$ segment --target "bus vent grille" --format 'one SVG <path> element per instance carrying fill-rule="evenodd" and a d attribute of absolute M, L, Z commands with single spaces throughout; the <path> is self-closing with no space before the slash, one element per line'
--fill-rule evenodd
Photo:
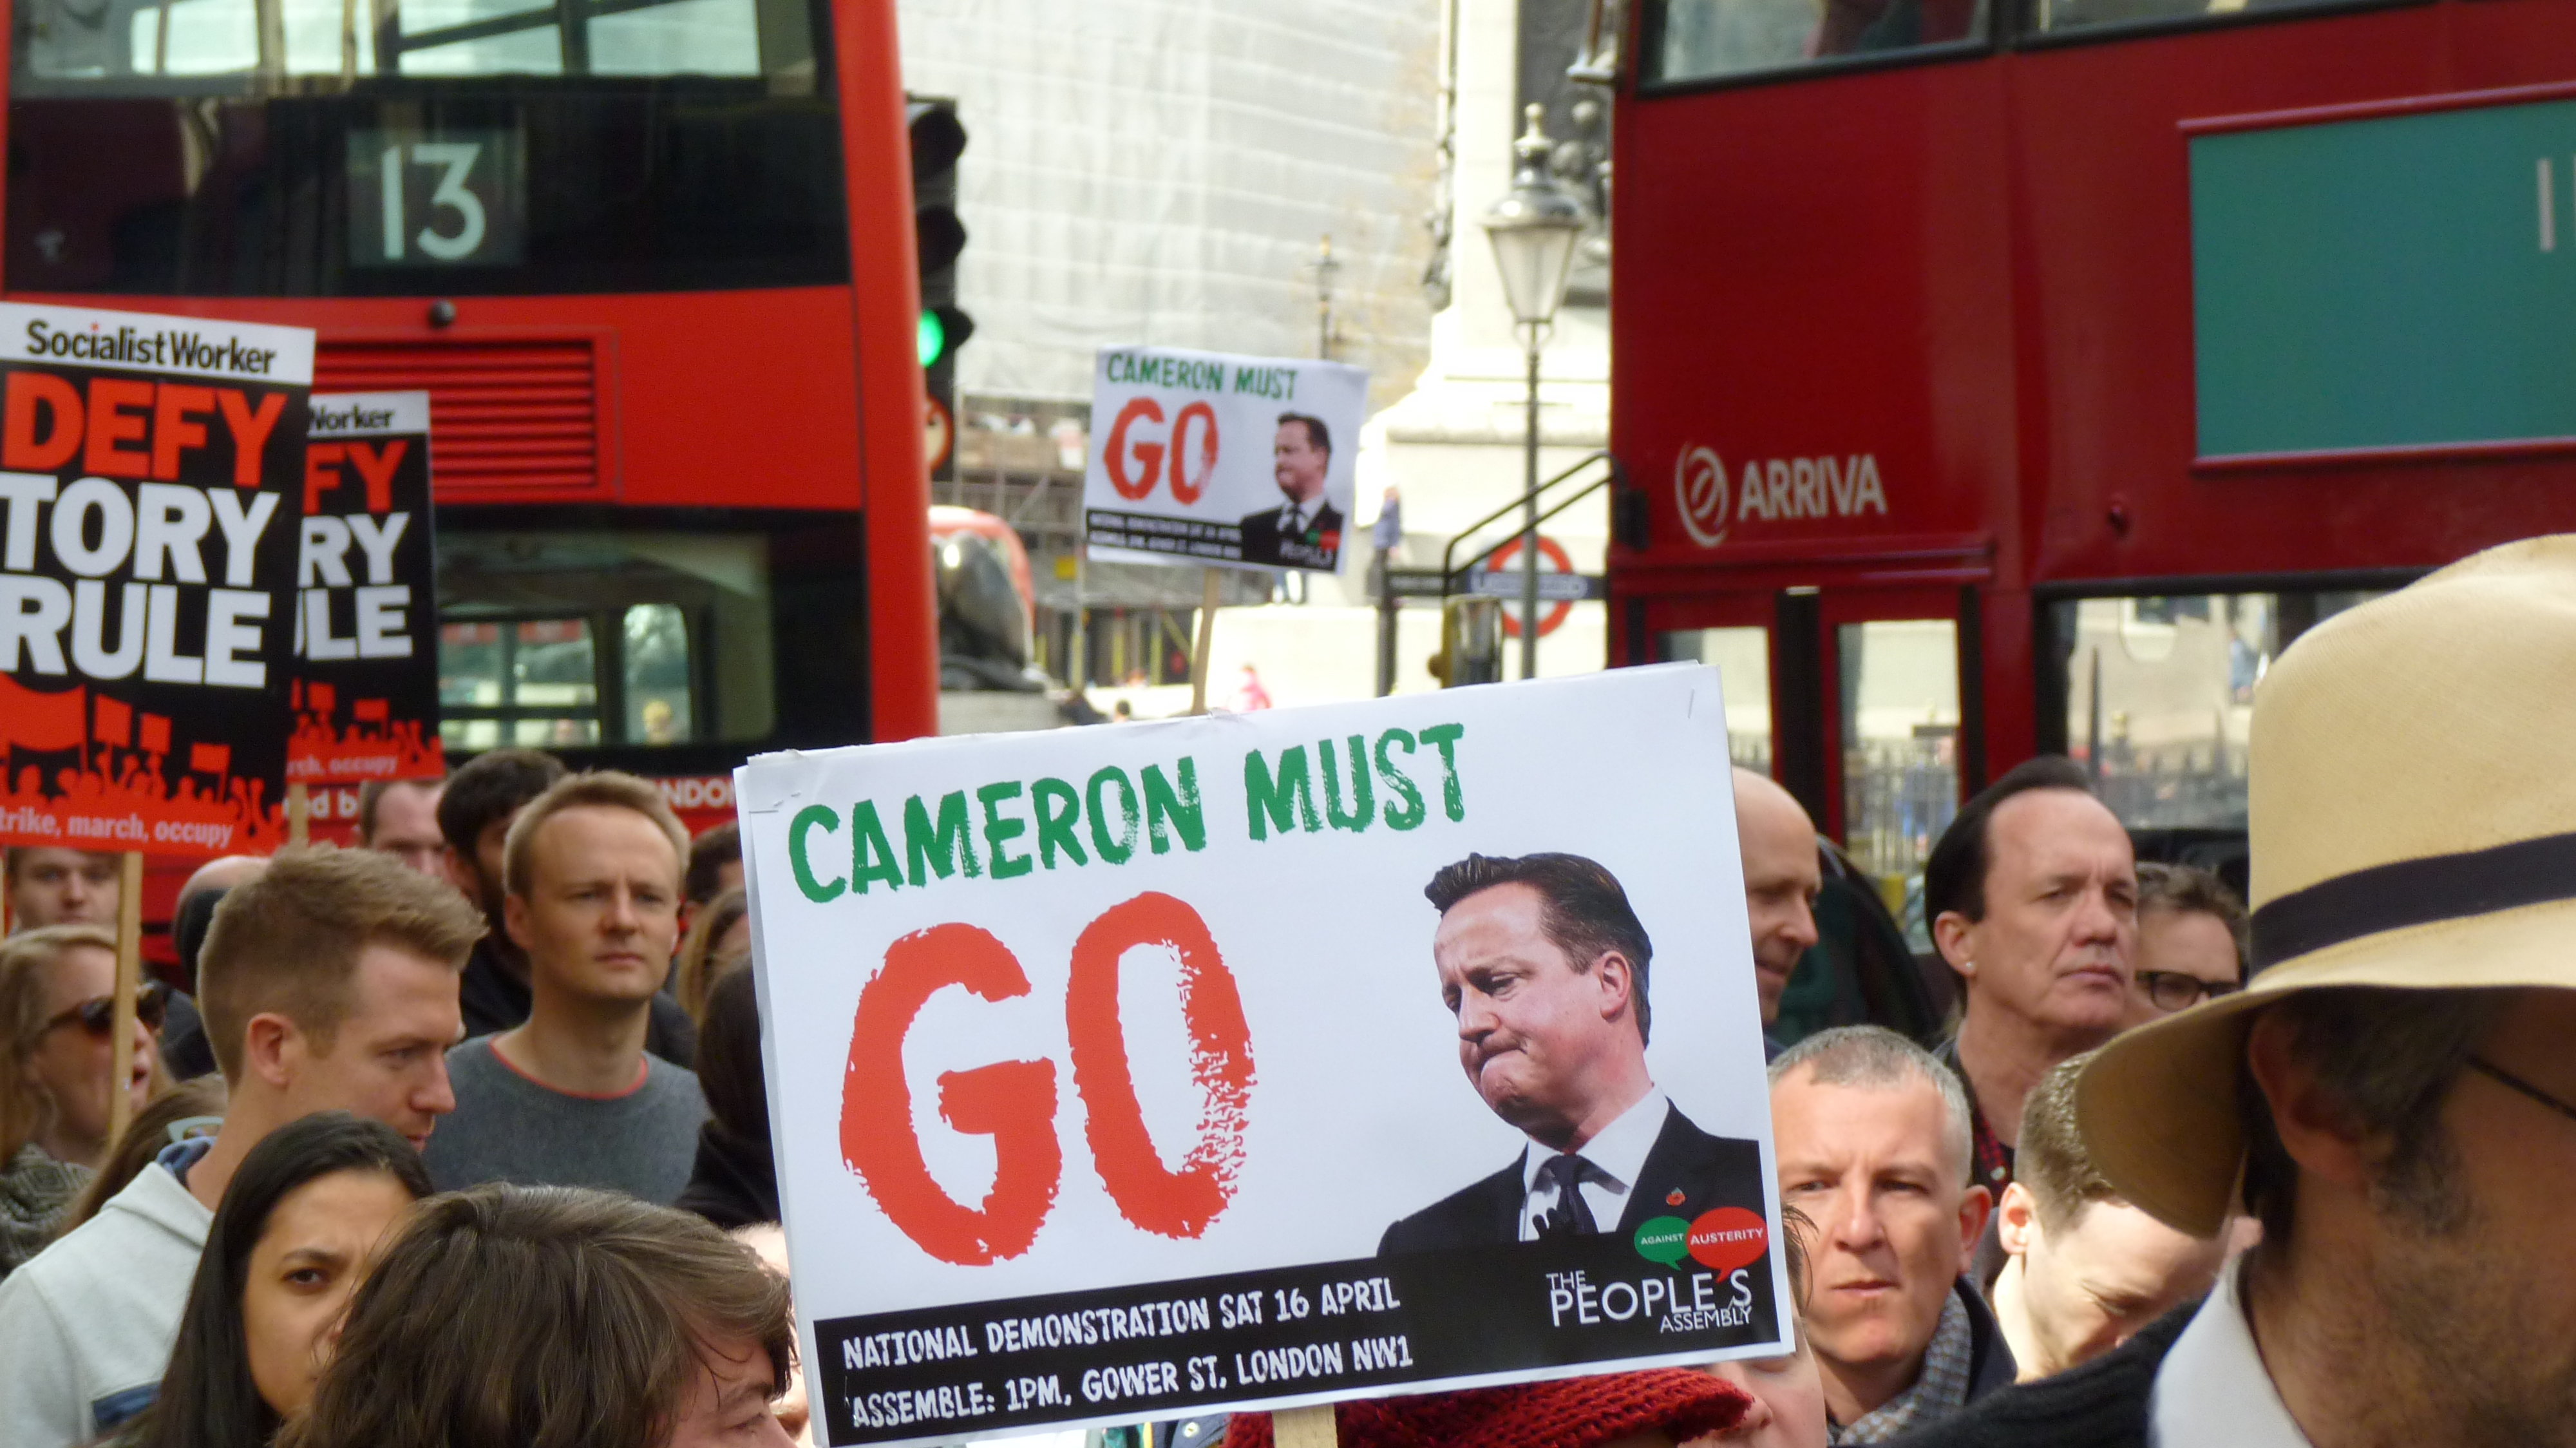
<path fill-rule="evenodd" d="M 322 341 L 315 360 L 315 392 L 429 391 L 432 395 L 434 493 L 441 501 L 599 495 L 606 487 L 601 451 L 598 358 L 592 338 L 441 342 Z"/>

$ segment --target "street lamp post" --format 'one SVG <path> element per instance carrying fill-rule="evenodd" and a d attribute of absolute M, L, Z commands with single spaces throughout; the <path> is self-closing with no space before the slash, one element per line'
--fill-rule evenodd
<path fill-rule="evenodd" d="M 1483 220 L 1526 357 L 1526 395 L 1524 525 L 1521 537 L 1522 584 L 1521 677 L 1535 678 L 1539 612 L 1538 459 L 1540 435 L 1539 398 L 1541 357 L 1545 339 L 1566 291 L 1576 246 L 1586 221 L 1582 205 L 1554 184 L 1547 169 L 1552 143 L 1542 130 L 1544 107 L 1533 103 L 1526 108 L 1526 130 L 1515 144 L 1516 167 L 1511 190 L 1489 210 Z"/>

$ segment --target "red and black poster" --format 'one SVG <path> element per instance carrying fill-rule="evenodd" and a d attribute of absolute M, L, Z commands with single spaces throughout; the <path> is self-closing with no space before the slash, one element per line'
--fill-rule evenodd
<path fill-rule="evenodd" d="M 427 392 L 315 395 L 297 498 L 294 623 L 293 733 L 288 745 L 287 778 L 295 783 L 320 784 L 442 776 L 446 770 L 438 727 L 436 614 L 430 461 L 430 398 Z"/>
<path fill-rule="evenodd" d="M 314 333 L 302 329 L 14 303 L 0 305 L 0 753 L 0 844 L 201 855 L 266 851 L 281 842 L 297 539 L 295 521 L 307 430 Z"/>

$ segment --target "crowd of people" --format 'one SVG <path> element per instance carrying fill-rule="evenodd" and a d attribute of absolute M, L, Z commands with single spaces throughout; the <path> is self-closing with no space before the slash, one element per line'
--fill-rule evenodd
<path fill-rule="evenodd" d="M 1343 1444 L 2233 1445 L 2273 1448 L 2576 1441 L 2576 1256 L 2555 1216 L 2576 1175 L 2576 785 L 2541 747 L 2576 674 L 2576 540 L 2542 540 L 2487 553 L 2315 628 L 2267 676 L 2254 710 L 2253 911 L 2205 871 L 2144 862 L 2077 764 L 2036 758 L 1970 797 L 1928 853 L 1923 891 L 1930 938 L 1963 1003 L 1938 1040 L 1856 1023 L 1769 1045 L 1768 1080 L 1795 1331 L 1784 1356 L 1340 1406 Z M 652 1448 L 785 1443 L 808 1432 L 794 1358 L 738 839 L 730 825 L 692 839 L 651 784 L 501 749 L 438 781 L 369 787 L 356 847 L 212 861 L 181 889 L 172 935 L 191 994 L 146 989 L 118 1075 L 114 861 L 63 849 L 9 852 L 0 1004 L 0 1443 L 29 1448 L 108 1442 L 169 1448 Z M 1817 944 L 1818 836 L 1799 801 L 1765 777 L 1738 771 L 1735 808 L 1757 1001 L 1767 1028 Z M 1270 1442 L 1264 1415 L 1135 1429 L 1150 1444 Z M 1603 1180 L 1587 1158 L 1561 1179 Z"/>

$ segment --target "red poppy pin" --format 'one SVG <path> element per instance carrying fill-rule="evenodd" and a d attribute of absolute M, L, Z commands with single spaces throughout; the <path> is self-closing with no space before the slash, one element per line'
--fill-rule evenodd
<path fill-rule="evenodd" d="M 1679 1207 L 1683 1205 L 1686 1199 L 1685 1194 L 1681 1189 L 1675 1189 L 1668 1194 L 1665 1200 L 1667 1205 L 1673 1207 Z"/>

